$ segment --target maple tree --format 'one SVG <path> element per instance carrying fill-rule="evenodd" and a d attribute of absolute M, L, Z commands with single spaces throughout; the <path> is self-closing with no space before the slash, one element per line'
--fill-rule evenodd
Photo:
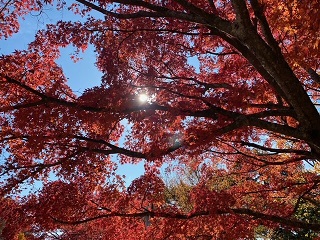
<path fill-rule="evenodd" d="M 202 177 L 201 174 L 206 166 L 201 166 L 196 169 L 193 169 L 187 166 L 184 166 L 179 169 L 180 174 L 171 176 L 166 174 L 163 178 L 167 181 L 165 194 L 167 201 L 178 205 L 181 210 L 188 212 L 192 206 L 192 202 L 188 195 L 192 189 L 197 186 Z M 317 236 L 317 232 L 307 229 L 289 229 L 280 225 L 275 228 L 270 228 L 261 224 L 255 228 L 255 239 L 275 239 L 279 240 L 292 239 L 313 239 Z M 294 214 L 294 217 L 300 220 L 308 222 L 319 222 L 319 205 L 314 205 L 305 200 L 301 200 L 296 206 L 296 210 Z M 210 179 L 206 184 L 209 189 L 220 190 L 228 189 L 230 185 L 234 185 L 237 183 L 229 177 L 221 176 L 214 179 Z"/>
<path fill-rule="evenodd" d="M 320 154 L 319 77 L 319 0 L 300 1 L 296 0 L 275 1 L 271 0 L 138 0 L 98 1 L 76 0 L 70 5 L 64 1 L 0 0 L 0 38 L 8 38 L 19 29 L 18 18 L 34 11 L 41 12 L 46 5 L 55 5 L 59 9 L 67 9 L 83 17 L 83 21 L 60 21 L 39 31 L 26 50 L 0 56 L 0 112 L 1 132 L 0 141 L 3 158 L 1 162 L 1 195 L 0 228 L 3 239 L 243 239 L 252 239 L 258 226 L 274 229 L 284 228 L 290 231 L 311 230 L 315 239 L 320 229 L 320 223 L 312 218 L 303 219 L 299 215 L 302 203 L 318 208 L 320 203 L 319 190 L 320 179 L 318 171 Z M 70 45 L 76 47 L 75 58 L 91 44 L 95 49 L 97 69 L 103 73 L 100 85 L 87 90 L 79 96 L 72 91 L 62 69 L 56 62 L 60 55 L 60 49 Z M 165 163 L 179 166 L 202 169 L 196 186 L 184 190 L 187 200 L 184 208 L 174 201 L 169 201 L 165 184 L 159 176 L 159 171 Z M 126 187 L 123 178 L 117 174 L 118 162 L 113 160 L 112 155 L 119 156 L 119 164 L 145 162 L 145 174 Z M 39 180 L 43 185 L 38 191 L 25 194 L 20 189 Z M 101 13 L 104 18 L 93 18 L 92 12 Z M 139 99 L 139 94 L 144 94 L 143 100 Z"/>

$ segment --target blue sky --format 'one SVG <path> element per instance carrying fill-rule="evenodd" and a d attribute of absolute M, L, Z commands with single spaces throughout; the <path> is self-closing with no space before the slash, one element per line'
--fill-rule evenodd
<path fill-rule="evenodd" d="M 66 10 L 57 11 L 54 7 L 47 7 L 41 15 L 35 15 L 31 14 L 26 16 L 25 19 L 20 21 L 20 31 L 7 40 L 0 40 L 0 55 L 5 54 L 9 54 L 16 50 L 22 50 L 27 49 L 28 43 L 34 40 L 34 37 L 37 31 L 44 28 L 46 24 L 55 23 L 59 20 L 70 20 L 75 21 L 81 18 Z M 86 52 L 79 55 L 82 59 L 75 63 L 71 60 L 70 56 L 74 50 L 72 47 L 61 49 L 61 58 L 57 61 L 59 65 L 61 65 L 68 80 L 69 85 L 77 95 L 80 95 L 85 89 L 100 85 L 101 72 L 98 71 L 94 65 L 95 61 L 95 55 L 93 47 L 90 45 Z M 126 175 L 126 180 L 127 186 L 134 179 L 143 174 L 144 170 L 144 162 L 135 165 L 129 164 L 119 165 L 118 172 L 121 175 Z"/>
<path fill-rule="evenodd" d="M 34 40 L 34 37 L 38 30 L 45 28 L 46 24 L 55 23 L 59 20 L 71 20 L 76 21 L 81 19 L 81 18 L 66 10 L 57 11 L 54 7 L 47 7 L 41 15 L 36 15 L 30 14 L 25 17 L 25 19 L 20 21 L 20 31 L 7 40 L 0 40 L 0 54 L 8 54 L 16 50 L 23 50 L 27 48 L 29 43 Z M 57 62 L 63 67 L 65 74 L 69 80 L 68 82 L 70 86 L 78 95 L 86 89 L 100 84 L 101 73 L 94 67 L 95 57 L 92 46 L 84 53 L 79 55 L 84 58 L 75 64 L 71 59 L 70 56 L 74 50 L 71 46 L 67 48 L 61 49 L 61 57 Z"/>

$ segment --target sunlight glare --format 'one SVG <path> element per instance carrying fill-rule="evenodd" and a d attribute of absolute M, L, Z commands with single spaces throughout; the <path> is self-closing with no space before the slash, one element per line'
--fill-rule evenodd
<path fill-rule="evenodd" d="M 149 98 L 147 94 L 141 93 L 143 94 L 139 94 L 139 101 L 142 103 L 146 102 L 148 99 Z"/>

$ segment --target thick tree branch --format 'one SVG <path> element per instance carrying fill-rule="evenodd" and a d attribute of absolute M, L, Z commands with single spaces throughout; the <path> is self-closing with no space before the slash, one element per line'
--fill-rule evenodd
<path fill-rule="evenodd" d="M 39 97 L 41 99 L 35 102 L 18 104 L 14 106 L 11 107 L 14 109 L 25 108 L 34 106 L 38 106 L 41 104 L 55 103 L 62 106 L 72 107 L 77 108 L 88 111 L 95 112 L 99 112 L 108 111 L 108 109 L 104 108 L 95 107 L 87 106 L 82 105 L 75 102 L 72 102 L 62 99 L 46 95 L 46 94 L 34 89 L 23 83 L 8 76 L 1 75 L 8 81 L 6 82 L 14 84 Z M 9 107 L 4 107 L 7 108 L 11 108 Z"/>
<path fill-rule="evenodd" d="M 252 28 L 253 26 L 251 22 L 248 10 L 246 6 L 246 1 L 244 0 L 231 0 L 233 8 L 234 8 L 236 15 L 236 21 L 240 23 L 245 27 L 248 28 Z"/>
<path fill-rule="evenodd" d="M 286 217 L 283 217 L 275 215 L 270 215 L 258 212 L 248 209 L 241 208 L 239 209 L 233 209 L 232 211 L 237 214 L 240 214 L 249 216 L 260 219 L 269 220 L 269 221 L 282 224 L 282 225 L 296 228 L 312 230 L 316 231 L 320 231 L 320 224 L 303 222 L 298 220 L 290 219 Z"/>
<path fill-rule="evenodd" d="M 317 83 L 320 84 L 320 75 L 315 71 L 311 68 L 310 68 L 308 69 L 307 70 L 307 71 L 312 79 Z"/>
<path fill-rule="evenodd" d="M 311 152 L 302 150 L 292 149 L 283 149 L 271 148 L 263 146 L 258 144 L 242 141 L 241 140 L 240 144 L 250 147 L 252 147 L 265 151 L 276 153 L 294 153 L 300 155 L 302 155 L 308 157 L 312 157 L 312 156 Z"/>
<path fill-rule="evenodd" d="M 146 155 L 142 153 L 130 150 L 124 148 L 118 147 L 102 139 L 95 139 L 88 137 L 78 135 L 74 135 L 70 137 L 72 137 L 76 139 L 82 140 L 95 143 L 101 144 L 106 146 L 110 148 L 110 150 L 106 149 L 92 149 L 93 151 L 101 153 L 109 154 L 113 154 L 117 153 L 125 155 L 130 157 L 141 158 L 146 158 Z"/>
<path fill-rule="evenodd" d="M 174 11 L 164 7 L 159 6 L 142 1 L 115 1 L 115 2 L 128 4 L 129 5 L 140 6 L 152 10 L 152 11 L 139 10 L 139 11 L 132 13 L 116 13 L 102 8 L 88 1 L 84 0 L 75 0 L 78 2 L 99 12 L 107 16 L 116 17 L 114 18 L 123 19 L 127 19 L 142 18 L 146 17 L 151 18 L 161 18 L 165 17 L 174 18 L 179 18 L 179 19 L 188 21 L 193 22 L 205 24 L 205 23 L 202 18 L 196 16 L 192 16 L 188 14 L 181 12 Z"/>
<path fill-rule="evenodd" d="M 281 50 L 278 43 L 274 38 L 268 23 L 266 18 L 263 12 L 263 8 L 259 2 L 257 1 L 259 0 L 250 0 L 250 3 L 254 11 L 254 13 L 257 19 L 260 21 L 263 32 L 263 34 L 267 42 L 274 51 L 276 53 L 279 55 L 282 55 Z"/>
<path fill-rule="evenodd" d="M 75 221 L 66 221 L 56 218 L 52 216 L 50 217 L 56 222 L 62 224 L 72 225 L 76 225 L 85 223 L 101 219 L 108 218 L 116 217 L 133 218 L 142 218 L 148 216 L 153 217 L 178 219 L 181 220 L 189 220 L 200 217 L 205 216 L 210 216 L 214 217 L 216 214 L 219 215 L 238 214 L 248 216 L 255 218 L 267 220 L 275 223 L 279 223 L 285 226 L 304 229 L 312 230 L 316 231 L 320 231 L 320 224 L 312 223 L 308 223 L 293 219 L 288 219 L 288 218 L 275 215 L 270 215 L 248 209 L 244 208 L 232 208 L 229 210 L 217 210 L 214 212 L 204 211 L 196 212 L 186 215 L 186 214 L 159 212 L 148 211 L 144 212 L 128 213 L 114 212 L 107 214 L 102 214 L 97 216 Z"/>

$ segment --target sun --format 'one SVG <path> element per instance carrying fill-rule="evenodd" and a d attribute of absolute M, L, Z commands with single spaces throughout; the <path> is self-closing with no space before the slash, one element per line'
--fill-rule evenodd
<path fill-rule="evenodd" d="M 143 94 L 139 94 L 139 101 L 142 103 L 148 102 L 147 101 L 149 98 L 147 94 L 141 93 Z"/>

